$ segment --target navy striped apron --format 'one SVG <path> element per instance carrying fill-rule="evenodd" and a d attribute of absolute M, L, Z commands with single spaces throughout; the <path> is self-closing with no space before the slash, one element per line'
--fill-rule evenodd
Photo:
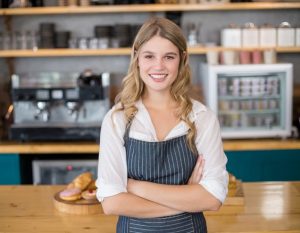
<path fill-rule="evenodd" d="M 187 184 L 197 160 L 197 158 L 193 152 L 189 149 L 186 139 L 186 135 L 174 138 L 169 140 L 157 142 L 148 142 L 131 138 L 129 136 L 130 124 L 125 133 L 124 138 L 127 160 L 128 178 L 144 181 L 148 181 L 161 184 L 180 185 Z M 146 218 L 138 218 L 122 216 L 119 217 L 117 225 L 117 233 L 207 233 L 206 222 L 203 213 L 199 212 L 200 213 L 183 213 L 166 217 Z"/>

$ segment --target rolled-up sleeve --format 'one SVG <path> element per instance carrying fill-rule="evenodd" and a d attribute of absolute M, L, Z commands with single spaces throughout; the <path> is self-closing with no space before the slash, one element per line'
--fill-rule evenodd
<path fill-rule="evenodd" d="M 105 197 L 112 196 L 123 192 L 127 192 L 127 175 L 126 154 L 124 145 L 123 134 L 125 127 L 124 120 L 120 116 L 120 112 L 113 113 L 113 110 L 110 110 L 106 115 L 103 121 L 101 126 L 100 141 L 100 147 L 98 167 L 98 175 L 96 183 L 97 188 L 97 197 L 99 201 L 103 201 Z"/>
<path fill-rule="evenodd" d="M 200 154 L 202 154 L 205 160 L 205 164 L 202 178 L 200 184 L 209 192 L 219 200 L 223 203 L 226 198 L 228 190 L 228 173 L 226 169 L 227 158 L 224 152 L 223 147 L 221 136 L 219 123 L 215 115 L 212 111 L 208 110 L 205 112 L 200 113 L 198 117 L 195 122 L 198 134 L 196 138 L 196 146 Z"/>

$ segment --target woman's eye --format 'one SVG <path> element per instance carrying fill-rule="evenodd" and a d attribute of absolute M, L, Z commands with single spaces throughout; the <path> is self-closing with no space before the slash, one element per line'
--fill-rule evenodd
<path fill-rule="evenodd" d="M 166 56 L 166 59 L 169 60 L 173 60 L 175 58 L 172 56 Z"/>
<path fill-rule="evenodd" d="M 150 55 L 146 55 L 145 57 L 146 59 L 150 59 L 154 56 Z"/>

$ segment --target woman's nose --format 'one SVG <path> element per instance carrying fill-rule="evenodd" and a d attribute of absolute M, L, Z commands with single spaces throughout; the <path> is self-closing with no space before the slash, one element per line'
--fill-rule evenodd
<path fill-rule="evenodd" d="M 155 64 L 154 64 L 156 69 L 162 69 L 164 67 L 164 63 L 162 58 L 158 58 L 156 59 L 155 60 Z"/>

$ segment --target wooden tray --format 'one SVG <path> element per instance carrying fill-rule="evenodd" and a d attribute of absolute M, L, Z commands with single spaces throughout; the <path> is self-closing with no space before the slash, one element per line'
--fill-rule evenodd
<path fill-rule="evenodd" d="M 228 190 L 228 195 L 224 203 L 224 205 L 244 205 L 244 195 L 242 183 L 240 180 L 236 180 L 236 188 Z"/>
<path fill-rule="evenodd" d="M 75 201 L 66 201 L 60 198 L 59 195 L 60 192 L 57 192 L 54 196 L 53 200 L 54 204 L 54 205 L 58 211 L 65 213 L 77 215 L 85 215 L 102 213 L 103 212 L 101 206 L 101 204 L 97 201 L 99 200 L 88 200 L 82 199 Z"/>

